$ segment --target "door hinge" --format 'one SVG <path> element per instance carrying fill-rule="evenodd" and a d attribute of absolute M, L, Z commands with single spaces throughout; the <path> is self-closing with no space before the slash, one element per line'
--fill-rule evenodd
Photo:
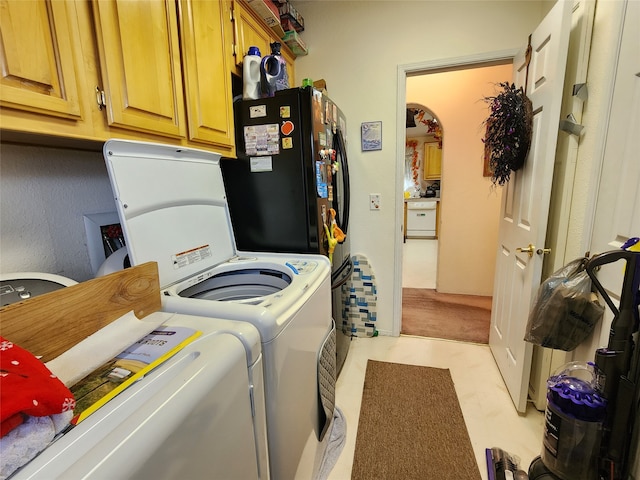
<path fill-rule="evenodd" d="M 559 126 L 560 130 L 567 132 L 574 135 L 579 136 L 584 128 L 584 126 L 576 122 L 575 116 L 571 113 L 565 119 L 561 120 Z"/>
<path fill-rule="evenodd" d="M 100 110 L 107 106 L 106 103 L 106 97 L 104 91 L 100 89 L 101 88 L 97 86 L 95 90 L 96 90 L 96 101 Z"/>
<path fill-rule="evenodd" d="M 588 92 L 587 85 L 588 84 L 584 83 L 573 84 L 572 95 L 572 96 L 576 96 L 582 100 L 582 101 L 586 101 L 588 98 Z"/>

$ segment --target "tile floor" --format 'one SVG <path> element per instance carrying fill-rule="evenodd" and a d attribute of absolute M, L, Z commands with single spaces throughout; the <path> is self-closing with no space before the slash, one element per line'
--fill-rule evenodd
<path fill-rule="evenodd" d="M 342 410 L 347 422 L 347 434 L 345 446 L 328 480 L 346 480 L 350 478 L 353 459 L 365 372 L 368 359 L 450 369 L 480 471 L 483 480 L 488 479 L 485 456 L 485 448 L 498 447 L 520 458 L 520 467 L 526 471 L 531 460 L 540 453 L 542 444 L 543 414 L 530 405 L 525 415 L 518 415 L 505 387 L 488 346 L 409 336 L 392 337 L 382 336 L 373 338 L 356 338 L 352 341 L 348 355 L 336 387 L 336 404 Z M 404 248 L 403 286 L 417 288 L 435 288 L 437 240 L 407 239 Z"/>
<path fill-rule="evenodd" d="M 336 404 L 344 414 L 347 425 L 345 446 L 330 475 L 328 480 L 349 480 L 351 473 L 367 359 L 450 369 L 479 468 L 483 480 L 488 479 L 485 456 L 485 448 L 498 447 L 520 458 L 520 467 L 526 471 L 532 459 L 539 454 L 542 444 L 543 414 L 530 405 L 525 415 L 518 414 L 505 387 L 488 346 L 409 336 L 392 337 L 382 336 L 370 338 L 356 338 L 352 341 L 348 355 L 336 387 Z"/>
<path fill-rule="evenodd" d="M 402 287 L 407 288 L 423 288 L 436 289 L 437 260 L 437 253 L 438 239 L 407 239 L 403 246 L 403 272 Z"/>

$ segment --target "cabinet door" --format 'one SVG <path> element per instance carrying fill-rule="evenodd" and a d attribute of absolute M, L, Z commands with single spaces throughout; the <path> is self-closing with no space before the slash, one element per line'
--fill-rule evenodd
<path fill-rule="evenodd" d="M 249 7 L 238 1 L 234 1 L 234 17 L 236 32 L 236 51 L 235 53 L 236 65 L 241 66 L 243 61 L 243 57 L 247 54 L 250 46 L 257 46 L 262 57 L 271 53 L 270 43 L 272 42 L 270 31 L 265 29 L 260 22 L 254 18 L 252 11 Z"/>
<path fill-rule="evenodd" d="M 174 137 L 185 137 L 183 88 L 182 83 L 175 2 L 170 0 L 158 1 L 101 0 L 93 3 L 96 28 L 96 33 L 107 105 L 107 118 L 110 126 L 159 134 Z"/>
<path fill-rule="evenodd" d="M 425 162 L 424 167 L 424 180 L 435 179 L 439 179 L 441 176 L 441 150 L 437 142 L 424 143 L 424 158 Z"/>
<path fill-rule="evenodd" d="M 230 12 L 230 1 L 203 1 L 181 0 L 179 6 L 181 45 L 182 51 L 189 140 L 223 146 L 232 150 L 234 145 L 232 96 L 230 54 L 224 49 L 231 48 L 233 36 Z"/>
<path fill-rule="evenodd" d="M 2 73 L 0 81 L 0 106 L 73 121 L 82 121 L 81 95 L 77 86 L 83 80 L 82 69 L 76 72 L 76 65 L 82 66 L 80 43 L 74 2 L 3 0 L 0 3 L 0 31 L 2 46 L 0 50 L 0 61 L 2 65 Z M 8 123 L 2 127 L 12 127 Z"/>

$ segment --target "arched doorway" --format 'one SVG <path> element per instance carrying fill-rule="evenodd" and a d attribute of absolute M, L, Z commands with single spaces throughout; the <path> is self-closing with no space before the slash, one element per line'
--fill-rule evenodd
<path fill-rule="evenodd" d="M 403 287 L 436 289 L 438 239 L 437 234 L 437 203 L 440 197 L 441 175 L 442 127 L 435 114 L 425 105 L 414 103 L 407 104 L 403 194 L 405 220 L 403 254 L 403 274 L 402 283 Z"/>

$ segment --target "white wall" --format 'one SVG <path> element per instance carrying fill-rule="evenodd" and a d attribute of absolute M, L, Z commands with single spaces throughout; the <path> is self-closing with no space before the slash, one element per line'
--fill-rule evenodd
<path fill-rule="evenodd" d="M 528 34 L 542 19 L 549 6 L 546 2 L 530 1 L 514 2 L 492 1 L 305 1 L 297 0 L 294 5 L 305 18 L 305 31 L 301 34 L 309 49 L 309 54 L 296 60 L 296 78 L 326 79 L 328 93 L 344 111 L 348 122 L 347 139 L 352 191 L 351 210 L 352 225 L 350 230 L 352 253 L 360 253 L 368 257 L 374 270 L 378 286 L 378 330 L 383 334 L 391 334 L 394 308 L 394 251 L 401 246 L 401 218 L 394 209 L 396 178 L 396 153 L 397 143 L 404 140 L 396 138 L 397 123 L 406 121 L 397 117 L 397 71 L 399 65 L 516 49 L 525 44 Z M 362 152 L 360 148 L 360 124 L 366 121 L 382 121 L 382 151 Z M 368 193 L 380 193 L 382 198 L 381 210 L 369 211 Z M 464 275 L 465 264 L 459 266 L 459 276 Z"/>
<path fill-rule="evenodd" d="M 93 277 L 89 262 L 83 214 L 115 211 L 115 204 L 101 152 L 74 151 L 61 149 L 14 145 L 1 143 L 0 150 L 0 272 L 42 272 L 58 274 L 81 282 Z"/>

